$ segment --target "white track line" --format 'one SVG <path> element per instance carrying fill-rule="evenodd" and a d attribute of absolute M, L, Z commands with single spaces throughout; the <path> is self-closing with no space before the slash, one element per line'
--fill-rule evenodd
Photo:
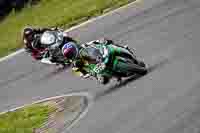
<path fill-rule="evenodd" d="M 0 112 L 0 116 L 1 115 L 8 112 L 16 111 L 18 109 L 26 107 L 24 106 L 29 106 L 35 104 L 44 102 L 55 99 L 68 96 L 84 96 L 88 98 L 88 102 L 89 100 L 90 102 L 94 100 L 92 100 L 93 98 L 93 96 L 87 92 L 76 92 L 74 93 L 73 93 L 62 95 L 51 97 L 36 101 L 29 104 L 25 104 L 22 106 L 21 106 L 11 109 L 5 110 L 7 111 Z"/>
<path fill-rule="evenodd" d="M 98 20 L 103 18 L 107 16 L 108 15 L 110 15 L 114 13 L 119 12 L 124 9 L 132 6 L 136 4 L 137 3 L 141 2 L 143 0 L 136 0 L 128 4 L 123 6 L 111 11 L 100 16 L 98 16 L 94 18 L 92 18 L 80 24 L 70 28 L 65 31 L 68 32 L 81 27 L 91 23 Z"/>
<path fill-rule="evenodd" d="M 123 6 L 119 8 L 109 12 L 97 17 L 91 19 L 78 25 L 77 25 L 66 30 L 64 31 L 67 32 L 68 32 L 81 27 L 88 24 L 103 18 L 108 15 L 112 14 L 116 12 L 119 12 L 121 10 L 129 7 L 136 3 L 141 1 L 142 0 L 137 0 L 133 2 L 128 4 L 128 5 Z M 7 60 L 25 51 L 23 50 L 25 49 L 19 49 L 21 50 L 16 50 L 18 51 L 11 53 L 13 54 L 10 54 L 7 56 L 0 58 L 0 62 Z"/>
<path fill-rule="evenodd" d="M 39 103 L 45 102 L 51 100 L 63 97 L 72 96 L 83 96 L 87 98 L 88 104 L 84 110 L 85 111 L 81 112 L 80 116 L 76 119 L 67 127 L 63 129 L 64 131 L 63 133 L 70 130 L 73 126 L 74 128 L 74 125 L 88 113 L 89 109 L 92 105 L 94 100 L 94 97 L 90 94 L 87 92 L 73 92 L 75 93 L 64 94 L 66 95 L 61 95 L 53 97 L 46 98 L 42 100 L 40 100 L 33 102 L 30 104 L 25 104 L 22 106 L 17 107 L 6 111 L 0 113 L 0 115 L 4 114 L 8 112 L 12 112 L 17 110 L 18 109 L 24 108 L 24 107 Z"/>
<path fill-rule="evenodd" d="M 90 94 L 88 92 L 86 97 L 88 98 L 88 104 L 84 111 L 81 113 L 79 117 L 72 122 L 69 126 L 64 128 L 62 133 L 65 133 L 74 127 L 77 123 L 79 121 L 87 114 L 91 106 L 93 105 L 94 101 L 94 96 L 93 96 Z"/>
<path fill-rule="evenodd" d="M 0 58 L 0 62 L 2 62 L 11 58 L 23 52 L 25 50 L 23 49 L 19 49 L 21 50 L 17 50 L 17 51 L 10 54 L 4 57 Z"/>

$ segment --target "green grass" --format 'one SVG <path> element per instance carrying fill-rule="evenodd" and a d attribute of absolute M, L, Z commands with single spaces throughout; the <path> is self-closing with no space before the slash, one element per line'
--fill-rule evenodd
<path fill-rule="evenodd" d="M 0 57 L 8 54 L 9 53 L 14 51 L 22 47 L 21 38 L 21 32 L 23 27 L 28 25 L 30 26 L 45 27 L 49 27 L 58 26 L 64 28 L 68 28 L 81 22 L 86 20 L 93 16 L 96 16 L 102 14 L 104 10 L 109 8 L 113 9 L 129 3 L 132 0 L 41 0 L 41 2 L 37 5 L 33 7 L 28 7 L 24 9 L 23 10 L 23 11 L 17 14 L 16 15 L 13 11 L 3 22 L 0 23 Z"/>
<path fill-rule="evenodd" d="M 5 113 L 0 115 L 0 133 L 33 133 L 33 129 L 36 128 L 40 127 L 47 119 L 48 118 L 48 114 L 54 111 L 54 110 L 51 106 L 51 109 L 49 106 L 40 104 L 35 104 L 22 109 L 17 110 L 17 111 Z"/>

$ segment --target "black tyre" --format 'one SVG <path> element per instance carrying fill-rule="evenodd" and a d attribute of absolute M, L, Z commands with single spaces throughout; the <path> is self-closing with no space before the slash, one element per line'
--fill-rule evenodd
<path fill-rule="evenodd" d="M 118 60 L 117 68 L 119 71 L 120 69 L 122 73 L 127 73 L 129 75 L 134 74 L 145 75 L 147 72 L 147 70 L 144 63 L 143 62 L 136 64 L 132 61 L 131 61 L 128 59 L 124 59 L 119 57 Z"/>
<path fill-rule="evenodd" d="M 138 61 L 138 65 L 142 67 L 146 67 L 146 64 L 144 62 L 140 61 Z"/>
<path fill-rule="evenodd" d="M 137 74 L 144 75 L 148 73 L 146 72 L 148 72 L 146 68 L 139 65 L 133 64 L 127 64 L 128 67 L 131 68 L 132 72 L 136 73 Z M 142 65 L 143 65 L 143 64 L 142 63 Z"/>

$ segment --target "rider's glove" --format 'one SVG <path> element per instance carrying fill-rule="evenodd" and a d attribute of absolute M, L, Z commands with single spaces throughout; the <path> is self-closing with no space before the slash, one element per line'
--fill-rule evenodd
<path fill-rule="evenodd" d="M 72 67 L 72 70 L 75 72 L 80 72 L 80 75 L 79 76 L 83 78 L 88 78 L 92 75 L 90 73 L 86 73 L 86 75 L 84 72 L 80 71 L 81 70 L 77 67 Z"/>
<path fill-rule="evenodd" d="M 100 67 L 102 71 L 103 70 L 106 68 L 106 65 L 103 63 L 100 63 Z"/>
<path fill-rule="evenodd" d="M 90 77 L 91 75 L 88 73 L 86 74 L 79 75 L 84 78 L 85 78 L 85 79 Z"/>
<path fill-rule="evenodd" d="M 79 71 L 79 68 L 74 66 L 73 65 L 72 70 L 76 72 Z"/>

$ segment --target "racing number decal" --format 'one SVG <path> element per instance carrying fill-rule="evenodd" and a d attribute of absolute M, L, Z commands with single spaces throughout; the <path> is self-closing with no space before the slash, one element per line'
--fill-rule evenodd
<path fill-rule="evenodd" d="M 95 73 L 99 73 L 105 68 L 101 65 L 99 66 L 97 66 L 93 69 Z"/>

